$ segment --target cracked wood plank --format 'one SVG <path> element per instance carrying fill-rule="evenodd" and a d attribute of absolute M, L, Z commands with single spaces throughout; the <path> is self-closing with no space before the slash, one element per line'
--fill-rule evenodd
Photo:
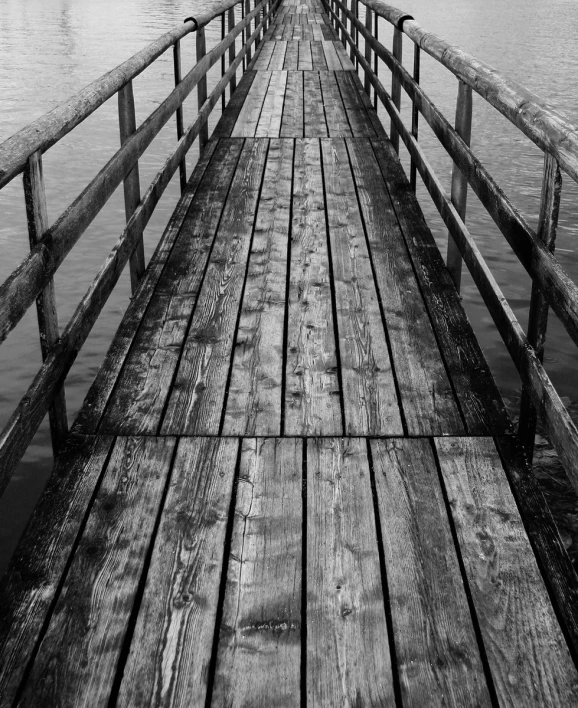
<path fill-rule="evenodd" d="M 245 277 L 255 217 L 269 141 L 248 139 L 245 143 L 231 187 L 192 320 L 161 426 L 161 434 L 218 434 L 237 325 L 237 320 Z"/>
<path fill-rule="evenodd" d="M 302 439 L 244 439 L 242 449 L 236 505 L 218 650 L 212 705 L 232 708 L 246 706 L 297 706 L 300 700 L 301 642 L 302 516 Z"/>
<path fill-rule="evenodd" d="M 315 139 L 296 140 L 295 151 L 289 297 L 286 375 L 285 416 L 285 435 L 339 435 L 342 431 L 340 396 L 337 363 L 337 355 L 333 319 L 321 161 L 319 141 Z"/>
<path fill-rule="evenodd" d="M 491 438 L 437 438 L 435 444 L 468 581 L 500 706 L 541 706 L 558 707 L 578 705 L 578 676 L 540 573 L 496 448 Z"/>
<path fill-rule="evenodd" d="M 321 142 L 334 289 L 335 294 L 345 418 L 345 433 L 349 435 L 402 435 L 403 429 L 389 354 L 373 274 L 347 151 L 344 140 L 324 138 Z"/>
<path fill-rule="evenodd" d="M 398 439 L 394 440 L 371 440 L 371 447 L 394 634 L 397 664 L 404 706 L 422 706 L 427 695 L 427 705 L 460 708 L 467 706 L 488 707 L 492 705 L 452 536 L 431 444 L 427 439 Z"/>
<path fill-rule="evenodd" d="M 375 271 L 376 283 L 380 296 L 392 352 L 393 364 L 409 435 L 456 434 L 464 433 L 464 427 L 444 364 L 395 213 L 391 204 L 382 175 L 368 140 L 348 140 L 349 153 L 367 232 L 368 240 Z"/>
<path fill-rule="evenodd" d="M 344 439 L 327 438 L 307 441 L 307 646 L 306 685 L 308 705 L 331 708 L 339 706 L 395 706 L 393 681 L 376 533 L 366 442 L 358 438 Z"/>
<path fill-rule="evenodd" d="M 152 557 L 140 610 L 117 702 L 119 708 L 159 705 L 185 708 L 205 705 L 218 602 L 227 524 L 230 508 L 239 442 L 233 439 L 183 438 L 179 441 L 170 485 Z"/>
<path fill-rule="evenodd" d="M 223 429 L 223 435 L 275 435 L 280 433 L 281 423 L 284 330 L 286 299 L 287 257 L 289 234 L 293 159 L 293 140 L 284 139 L 272 142 L 268 155 L 261 198 L 259 203 L 252 246 L 231 374 L 231 380 Z"/>
<path fill-rule="evenodd" d="M 48 626 L 30 670 L 19 706 L 108 706 L 117 669 L 155 524 L 159 512 L 175 446 L 174 438 L 117 438 L 101 485 L 96 495 L 89 517 Z"/>

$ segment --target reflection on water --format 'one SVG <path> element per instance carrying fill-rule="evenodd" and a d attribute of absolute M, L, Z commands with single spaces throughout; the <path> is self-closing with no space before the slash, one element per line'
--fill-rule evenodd
<path fill-rule="evenodd" d="M 195 12 L 195 1 L 173 0 L 2 0 L 0 31 L 0 142 Z M 573 0 L 512 0 L 508 4 L 500 0 L 398 0 L 424 26 L 524 83 L 578 123 L 573 86 L 577 60 L 573 50 L 578 23 L 578 8 Z M 473 148 L 533 227 L 537 226 L 542 166 L 541 153 L 482 100 L 474 96 Z M 44 156 L 49 218 L 53 221 L 118 148 L 118 117 L 114 98 Z M 60 323 L 64 326 L 121 231 L 124 221 L 122 194 L 119 189 L 57 273 L 56 286 Z M 48 434 L 44 425 L 0 505 L 0 569 L 50 470 Z M 526 322 L 530 283 L 517 260 L 473 196 L 469 197 L 467 221 L 474 237 L 522 323 Z M 34 311 L 29 313 L 0 349 L 0 425 L 4 424 L 38 369 L 40 359 Z M 129 300 L 128 273 L 117 287 L 67 380 L 67 395 L 71 417 L 76 413 Z M 470 278 L 464 277 L 463 301 L 502 390 L 513 405 L 519 397 L 519 379 Z M 27 236 L 21 180 L 0 191 L 0 249 L 0 280 L 4 280 L 27 253 Z M 561 393 L 573 407 L 578 400 L 575 348 L 554 318 L 549 326 L 546 367 Z M 578 203 L 576 185 L 565 180 L 557 245 L 559 259 L 574 279 L 578 279 L 577 239 Z M 168 53 L 134 81 L 137 112 L 139 122 L 164 99 L 172 81 L 172 56 Z M 421 74 L 423 87 L 449 118 L 453 115 L 457 81 L 425 56 Z M 170 121 L 141 161 L 141 185 L 148 184 L 175 141 L 175 124 Z M 169 188 L 144 236 L 148 258 L 179 194 L 176 180 Z M 451 163 L 422 122 L 419 138 L 438 173 L 449 189 Z M 423 188 L 419 195 L 439 243 L 444 249 L 445 231 Z M 183 40 L 184 70 L 193 64 L 194 39 Z M 195 115 L 194 97 L 185 102 L 185 118 Z M 209 29 L 209 44 L 219 36 L 221 24 Z M 389 41 L 391 30 L 380 24 L 380 39 Z M 403 48 L 409 58 L 409 42 Z"/>

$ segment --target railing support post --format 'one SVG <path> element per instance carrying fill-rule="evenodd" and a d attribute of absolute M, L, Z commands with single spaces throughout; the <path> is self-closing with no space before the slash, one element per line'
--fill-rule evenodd
<path fill-rule="evenodd" d="M 456 105 L 455 130 L 465 143 L 469 146 L 471 141 L 472 111 L 472 88 L 460 81 L 458 87 L 458 93 Z M 463 222 L 465 221 L 467 200 L 467 179 L 461 172 L 454 162 L 452 173 L 451 192 L 451 200 Z M 458 292 L 461 285 L 462 259 L 461 254 L 450 233 L 448 233 L 447 267 Z"/>
<path fill-rule="evenodd" d="M 173 48 L 175 87 L 182 81 L 181 54 L 180 41 L 177 41 Z M 183 108 L 182 104 L 176 109 L 176 114 L 177 139 L 180 140 L 184 132 Z M 186 171 L 186 161 L 184 157 L 179 166 L 181 194 L 183 193 L 186 187 L 187 182 Z"/>
<path fill-rule="evenodd" d="M 547 153 L 545 155 L 541 202 L 537 236 L 551 252 L 554 252 L 562 185 L 562 178 L 560 169 L 556 159 Z M 529 342 L 533 347 L 539 360 L 543 362 L 548 316 L 548 304 L 539 287 L 534 282 L 532 286 L 527 337 Z M 525 385 L 522 392 L 518 430 L 519 438 L 529 463 L 532 464 L 536 428 L 538 414 L 531 401 L 530 393 Z"/>
<path fill-rule="evenodd" d="M 366 6 L 365 26 L 369 34 L 372 34 L 373 28 L 373 13 L 370 7 Z M 371 87 L 369 72 L 366 70 L 364 77 L 364 89 L 368 96 L 370 95 Z M 371 67 L 371 58 L 372 50 L 370 45 L 366 40 L 365 45 L 365 59 L 369 67 Z"/>
<path fill-rule="evenodd" d="M 379 16 L 376 13 L 375 17 L 374 28 L 374 36 L 376 41 L 378 41 Z M 379 58 L 377 52 L 374 52 L 374 73 L 377 79 L 378 77 L 378 65 Z M 377 92 L 374 87 L 374 108 L 377 114 L 378 108 L 378 97 Z"/>
<path fill-rule="evenodd" d="M 136 130 L 136 122 L 134 98 L 132 80 L 118 91 L 119 124 L 120 130 L 121 147 Z M 128 222 L 140 201 L 140 189 L 138 161 L 124 180 L 124 193 L 126 221 Z M 134 251 L 130 259 L 130 276 L 132 293 L 134 294 L 145 271 L 145 261 L 143 237 L 141 233 Z"/>
<path fill-rule="evenodd" d="M 356 25 L 355 27 L 353 17 L 350 22 L 350 33 L 352 41 L 352 45 L 350 48 L 350 59 L 357 69 L 357 58 L 356 54 L 354 50 L 354 44 L 358 49 L 358 33 Z M 358 19 L 358 0 L 351 0 L 351 11 L 355 19 Z"/>
<path fill-rule="evenodd" d="M 246 28 L 245 33 L 245 44 L 248 44 L 248 41 L 252 33 L 251 30 L 251 24 L 250 21 Z M 246 58 L 247 64 L 247 68 L 249 65 L 252 57 L 251 48 L 247 47 Z M 251 11 L 250 6 L 250 0 L 245 0 L 245 16 L 249 15 Z"/>
<path fill-rule="evenodd" d="M 401 65 L 402 61 L 402 55 L 403 45 L 402 41 L 403 33 L 398 27 L 394 27 L 393 42 L 393 48 L 392 52 L 394 57 Z M 392 77 L 392 88 L 391 93 L 393 103 L 399 112 L 401 103 L 401 82 L 394 74 Z M 390 128 L 390 133 L 391 141 L 396 152 L 399 154 L 399 134 L 392 121 Z"/>
<path fill-rule="evenodd" d="M 413 78 L 418 85 L 420 81 L 420 47 L 416 43 L 414 46 L 414 57 Z M 411 132 L 416 141 L 418 140 L 419 111 L 414 99 L 412 102 L 412 125 Z M 410 163 L 410 184 L 415 194 L 417 185 L 417 171 L 415 162 L 412 156 Z"/>
<path fill-rule="evenodd" d="M 23 175 L 25 199 L 30 246 L 34 247 L 42 237 L 48 228 L 48 222 L 41 153 L 37 151 L 31 155 L 27 162 Z M 36 301 L 42 358 L 44 362 L 51 348 L 57 341 L 59 337 L 59 330 L 55 298 L 54 280 L 51 279 Z M 68 425 L 64 386 L 60 386 L 49 409 L 49 418 L 53 451 L 56 456 L 68 433 Z"/>
<path fill-rule="evenodd" d="M 205 32 L 205 28 L 202 27 L 197 30 L 196 45 L 196 57 L 197 63 L 202 60 L 206 53 Z M 205 74 L 199 81 L 197 88 L 197 98 L 198 110 L 199 112 L 207 99 L 207 79 Z M 199 146 L 201 152 L 208 141 L 208 119 L 202 127 L 199 134 Z"/>
<path fill-rule="evenodd" d="M 235 26 L 235 10 L 233 6 L 228 12 L 228 33 L 231 33 Z M 229 49 L 229 66 L 233 63 L 236 55 L 236 46 L 235 48 L 236 39 L 231 45 Z M 230 86 L 230 98 L 236 89 L 236 73 L 231 77 Z"/>
<path fill-rule="evenodd" d="M 226 21 L 225 12 L 223 12 L 221 16 L 221 41 L 225 40 L 226 32 Z M 226 70 L 226 58 L 224 53 L 221 57 L 221 78 L 225 76 Z M 221 98 L 222 106 L 222 111 L 224 112 L 226 105 L 226 95 L 224 91 Z"/>
<path fill-rule="evenodd" d="M 342 0 L 343 6 L 341 12 L 342 29 L 341 32 L 341 40 L 344 47 L 346 47 L 347 42 L 346 41 L 346 37 L 347 17 L 345 9 L 347 6 L 347 0 Z"/>

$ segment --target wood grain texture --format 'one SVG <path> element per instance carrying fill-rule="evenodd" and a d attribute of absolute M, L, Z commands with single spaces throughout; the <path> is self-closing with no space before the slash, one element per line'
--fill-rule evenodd
<path fill-rule="evenodd" d="M 371 447 L 394 634 L 397 664 L 404 706 L 422 706 L 427 695 L 427 706 L 492 706 L 454 545 L 432 448 L 428 440 L 419 439 L 371 440 Z"/>
<path fill-rule="evenodd" d="M 280 137 L 290 137 L 301 138 L 304 134 L 304 106 L 303 83 L 303 72 L 291 71 L 288 72 L 287 85 Z"/>
<path fill-rule="evenodd" d="M 326 201 L 337 317 L 345 418 L 345 432 L 349 435 L 401 435 L 403 431 L 392 368 L 366 241 L 345 141 L 337 139 L 324 139 L 321 143 Z"/>
<path fill-rule="evenodd" d="M 399 225 L 387 194 L 383 178 L 368 141 L 358 140 L 347 142 L 375 271 L 376 282 L 380 295 L 392 351 L 393 362 L 408 432 L 417 435 L 425 434 L 462 433 L 464 428 L 413 269 Z"/>
<path fill-rule="evenodd" d="M 284 65 L 283 68 L 285 70 L 298 70 L 299 42 L 292 40 L 287 42 L 287 46 Z"/>
<path fill-rule="evenodd" d="M 325 57 L 327 69 L 331 71 L 342 71 L 343 69 L 340 58 L 336 51 L 335 47 L 339 43 L 332 41 L 322 41 L 322 47 Z"/>
<path fill-rule="evenodd" d="M 116 442 L 105 474 L 49 624 L 34 660 L 19 706 L 55 705 L 64 706 L 107 706 L 130 617 L 170 467 L 175 443 L 174 439 L 122 438 Z"/>
<path fill-rule="evenodd" d="M 270 72 L 259 71 L 258 80 L 253 83 L 241 110 L 239 116 L 231 133 L 232 138 L 247 136 L 251 137 L 255 135 L 256 126 L 257 127 L 271 76 Z"/>
<path fill-rule="evenodd" d="M 274 49 L 272 54 L 269 68 L 274 71 L 275 70 L 283 70 L 287 45 L 286 41 L 274 41 Z"/>
<path fill-rule="evenodd" d="M 459 300 L 459 296 L 443 263 L 440 252 L 424 219 L 414 194 L 399 162 L 394 157 L 390 141 L 379 140 L 372 143 L 412 260 L 417 278 L 434 327 L 435 332 L 466 423 L 469 434 L 506 434 L 510 429 L 510 422 L 488 366 Z"/>
<path fill-rule="evenodd" d="M 111 437 L 90 437 L 71 435 L 68 439 L 59 456 L 49 482 L 28 524 L 26 532 L 10 562 L 0 584 L 0 707 L 5 708 L 12 705 L 29 660 L 58 591 L 60 582 L 87 514 L 94 492 L 97 487 L 113 442 Z"/>
<path fill-rule="evenodd" d="M 289 233 L 294 141 L 284 139 L 272 142 L 268 155 L 262 192 L 257 212 L 254 237 L 251 251 L 232 368 L 228 399 L 222 431 L 224 435 L 275 435 L 280 433 L 281 425 L 284 323 L 285 319 L 287 259 Z"/>
<path fill-rule="evenodd" d="M 204 280 L 161 427 L 161 434 L 218 434 L 237 321 L 253 230 L 255 216 L 268 147 L 268 140 L 246 140 L 232 184 Z"/>
<path fill-rule="evenodd" d="M 230 137 L 233 129 L 238 119 L 256 76 L 256 72 L 252 71 L 246 71 L 243 76 L 239 84 L 236 88 L 228 104 L 212 134 L 211 138 Z"/>
<path fill-rule="evenodd" d="M 287 80 L 287 72 L 281 71 L 272 71 L 268 90 L 263 105 L 262 111 L 255 132 L 255 137 L 266 137 L 277 138 L 280 133 L 283 109 Z"/>
<path fill-rule="evenodd" d="M 334 73 L 341 93 L 344 106 L 347 113 L 349 123 L 354 137 L 362 137 L 367 136 L 372 137 L 376 135 L 372 122 L 369 118 L 368 112 L 360 99 L 358 90 L 353 80 L 353 72 L 343 71 Z"/>
<path fill-rule="evenodd" d="M 319 141 L 314 139 L 296 140 L 293 197 L 293 220 L 292 224 L 287 345 L 285 417 L 285 435 L 339 435 L 342 431 L 339 382 L 337 368 L 337 355 L 332 310 L 332 304 L 320 151 Z"/>
<path fill-rule="evenodd" d="M 204 706 L 218 601 L 226 532 L 239 442 L 232 439 L 183 438 L 179 442 L 170 485 L 148 573 L 142 602 L 117 702 L 117 706 Z"/>
<path fill-rule="evenodd" d="M 328 131 L 329 137 L 351 137 L 352 134 L 346 112 L 336 79 L 336 72 L 320 71 L 319 74 Z"/>
<path fill-rule="evenodd" d="M 326 137 L 328 134 L 326 122 L 325 111 L 321 92 L 320 81 L 318 72 L 308 71 L 304 73 L 304 137 Z"/>
<path fill-rule="evenodd" d="M 307 440 L 307 666 L 306 687 L 308 704 L 318 706 L 394 706 L 395 701 L 379 560 L 366 443 L 360 439 L 332 439 Z"/>
<path fill-rule="evenodd" d="M 488 438 L 450 438 L 436 440 L 436 447 L 468 581 L 497 694 L 502 706 L 527 706 L 532 705 L 565 706 L 578 704 L 578 673 L 573 663 L 540 574 L 493 441 Z"/>
<path fill-rule="evenodd" d="M 302 514 L 302 440 L 286 439 L 248 439 L 243 442 L 235 513 L 217 659 L 212 706 L 297 706 L 300 699 L 301 641 Z"/>

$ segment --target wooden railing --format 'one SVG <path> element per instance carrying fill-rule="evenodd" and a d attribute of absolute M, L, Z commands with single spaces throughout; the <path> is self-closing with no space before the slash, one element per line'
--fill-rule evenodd
<path fill-rule="evenodd" d="M 578 490 L 578 431 L 542 365 L 548 312 L 550 307 L 563 324 L 574 343 L 578 345 L 578 286 L 569 278 L 553 255 L 562 183 L 562 171 L 578 183 L 578 130 L 537 96 L 484 63 L 422 28 L 410 15 L 377 0 L 323 0 L 333 25 L 358 68 L 364 72 L 364 89 L 382 103 L 391 120 L 391 140 L 398 153 L 400 137 L 410 154 L 410 182 L 415 190 L 417 170 L 449 231 L 447 265 L 456 287 L 460 287 L 462 259 L 467 266 L 521 377 L 523 388 L 518 433 L 530 462 L 532 458 L 537 416 L 541 418 L 574 487 Z M 470 148 L 473 90 L 511 122 L 544 152 L 543 186 L 538 230 L 533 231 Z M 495 222 L 532 280 L 528 332 L 524 332 L 464 223 L 468 184 Z M 439 111 L 420 86 L 420 57 L 423 50 L 456 76 L 458 83 L 455 128 Z M 450 195 L 445 191 L 418 142 L 418 117 L 421 113 L 454 163 Z M 393 26 L 393 45 L 391 51 L 381 44 L 377 35 L 378 16 Z M 414 44 L 413 66 L 411 74 L 402 64 L 402 33 L 410 38 Z M 411 127 L 406 126 L 400 114 L 402 88 L 411 100 Z M 391 91 L 387 91 L 380 78 L 379 66 L 386 65 L 391 81 Z M 365 17 L 360 17 L 360 3 L 365 7 Z M 364 41 L 363 52 L 359 46 L 360 36 Z"/>
<path fill-rule="evenodd" d="M 280 0 L 267 0 L 237 0 L 215 4 L 201 16 L 190 18 L 59 106 L 0 145 L 0 189 L 22 172 L 31 248 L 30 254 L 0 287 L 0 344 L 36 300 L 43 364 L 0 436 L 0 495 L 48 411 L 53 447 L 56 454 L 69 430 L 63 384 L 72 365 L 128 261 L 133 292 L 137 289 L 145 269 L 143 231 L 163 193 L 178 168 L 182 190 L 186 184 L 185 156 L 197 138 L 201 149 L 208 140 L 208 118 L 220 97 L 226 104 L 226 87 L 230 86 L 229 99 L 235 89 L 237 69 L 246 69 L 251 58 L 251 47 L 259 42 Z M 118 98 L 121 147 L 82 192 L 52 225 L 48 224 L 41 155 L 116 94 Z M 118 187 L 123 181 L 127 226 L 61 334 L 56 311 L 53 276 L 75 244 Z M 136 126 L 132 80 L 171 47 L 174 54 L 175 87 L 161 104 L 140 126 Z M 141 198 L 138 161 L 160 130 L 174 114 L 177 126 L 177 145 Z M 197 63 L 185 76 L 181 76 L 181 40 L 190 33 L 196 33 Z M 217 17 L 221 17 L 222 41 L 206 52 L 205 26 Z M 193 123 L 184 129 L 182 104 L 197 87 L 198 113 Z M 207 72 L 220 60 L 222 77 L 211 93 L 207 93 Z M 236 22 L 234 9 L 238 3 L 241 7 L 241 20 Z M 241 35 L 241 49 L 237 53 L 235 41 Z"/>

